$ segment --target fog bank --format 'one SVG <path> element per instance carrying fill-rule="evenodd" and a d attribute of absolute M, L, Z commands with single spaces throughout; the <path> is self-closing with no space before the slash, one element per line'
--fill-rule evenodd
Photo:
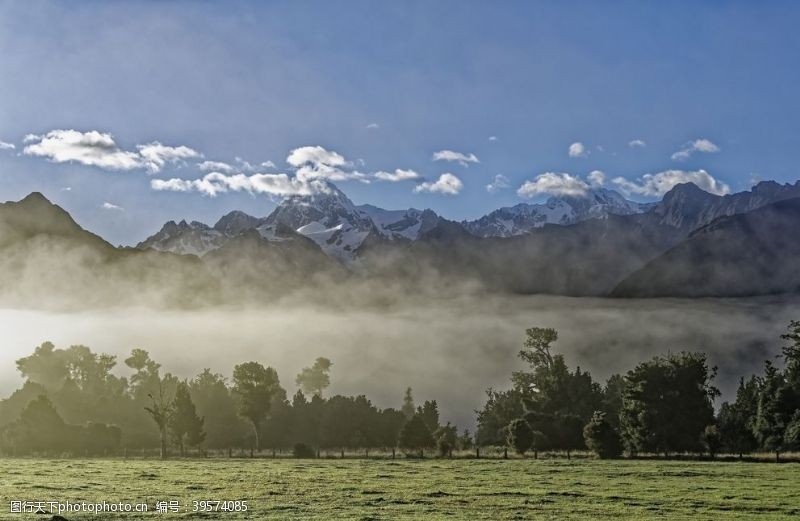
<path fill-rule="evenodd" d="M 399 407 L 405 386 L 413 387 L 416 400 L 438 399 L 443 419 L 473 428 L 475 409 L 481 407 L 486 387 L 507 388 L 511 371 L 522 367 L 515 355 L 522 345 L 525 327 L 542 326 L 558 328 L 560 338 L 554 349 L 565 354 L 569 363 L 589 370 L 601 381 L 614 372 L 625 372 L 638 362 L 668 351 L 693 350 L 705 351 L 719 368 L 717 383 L 726 398 L 734 392 L 739 377 L 761 369 L 764 359 L 780 353 L 780 336 L 791 318 L 800 319 L 800 299 L 774 298 L 687 300 L 668 299 L 626 300 L 529 296 L 457 299 L 395 306 L 378 311 L 353 308 L 342 310 L 301 305 L 253 309 L 208 309 L 197 311 L 116 310 L 108 312 L 56 313 L 0 309 L 0 396 L 6 396 L 21 384 L 13 362 L 47 339 L 61 347 L 82 343 L 96 351 L 125 356 L 134 347 L 146 349 L 168 371 L 187 378 L 208 367 L 229 377 L 236 363 L 253 360 L 275 367 L 290 395 L 296 390 L 293 377 L 319 355 L 333 359 L 332 384 L 327 394 L 366 394 L 379 407 Z M 125 375 L 124 365 L 114 371 Z"/>

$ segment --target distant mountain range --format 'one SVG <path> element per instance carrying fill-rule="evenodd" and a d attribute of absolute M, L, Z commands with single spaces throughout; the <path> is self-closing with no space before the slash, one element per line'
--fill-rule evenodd
<path fill-rule="evenodd" d="M 629 201 L 613 190 L 595 189 L 580 197 L 554 197 L 542 204 L 523 204 L 496 210 L 474 221 L 453 222 L 429 210 L 386 210 L 370 205 L 355 205 L 332 183 L 326 193 L 286 198 L 266 217 L 256 217 L 234 210 L 212 226 L 199 222 L 171 221 L 134 248 L 117 248 L 80 227 L 67 213 L 36 192 L 18 202 L 0 203 L 0 302 L 32 302 L 76 298 L 97 306 L 110 301 L 136 301 L 136 295 L 157 294 L 159 304 L 185 306 L 276 298 L 303 288 L 325 288 L 376 281 L 412 292 L 418 289 L 476 287 L 491 291 L 632 297 L 669 296 L 738 296 L 800 291 L 800 270 L 796 269 L 800 247 L 792 231 L 800 222 L 800 183 L 782 185 L 771 181 L 758 184 L 749 191 L 723 196 L 712 195 L 691 184 L 677 185 L 656 203 L 643 204 Z"/>

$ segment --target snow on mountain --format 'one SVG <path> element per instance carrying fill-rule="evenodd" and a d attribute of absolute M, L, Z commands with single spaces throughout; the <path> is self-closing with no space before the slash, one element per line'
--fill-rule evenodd
<path fill-rule="evenodd" d="M 437 214 L 431 210 L 425 210 L 421 211 L 413 208 L 406 210 L 387 210 L 368 204 L 357 206 L 359 213 L 370 219 L 374 224 L 379 234 L 383 237 L 390 240 L 416 240 L 423 233 L 435 226 L 439 218 Z"/>
<path fill-rule="evenodd" d="M 605 218 L 609 215 L 628 215 L 646 212 L 653 204 L 631 202 L 614 190 L 600 188 L 588 191 L 585 196 L 570 196 L 552 197 L 542 204 L 521 203 L 511 207 L 504 207 L 494 211 L 474 221 L 465 221 L 461 224 L 474 235 L 481 237 L 507 237 L 526 234 L 532 230 L 550 224 L 568 225 L 595 218 Z"/>
<path fill-rule="evenodd" d="M 223 233 L 203 223 L 195 221 L 188 223 L 184 220 L 179 222 L 169 221 L 155 234 L 137 245 L 138 250 L 151 248 L 155 250 L 183 254 L 190 254 L 201 256 L 210 251 L 219 248 L 227 241 L 228 237 Z"/>
<path fill-rule="evenodd" d="M 328 191 L 310 195 L 286 197 L 264 221 L 268 225 L 282 224 L 311 239 L 327 254 L 346 263 L 353 260 L 357 249 L 368 235 L 375 230 L 375 226 L 370 218 L 361 214 L 349 198 L 332 184 L 328 183 Z"/>

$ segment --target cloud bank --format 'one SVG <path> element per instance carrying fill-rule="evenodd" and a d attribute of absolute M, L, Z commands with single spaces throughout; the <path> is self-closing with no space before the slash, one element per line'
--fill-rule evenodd
<path fill-rule="evenodd" d="M 546 194 L 562 196 L 582 196 L 586 194 L 590 187 L 586 182 L 575 176 L 565 173 L 558 173 L 548 172 L 539 175 L 533 180 L 526 181 L 517 191 L 518 196 L 525 198 L 532 198 L 541 195 Z"/>
<path fill-rule="evenodd" d="M 26 155 L 42 157 L 56 163 L 74 162 L 107 170 L 124 171 L 143 168 L 152 173 L 157 173 L 168 163 L 174 163 L 187 159 L 201 157 L 200 153 L 186 146 L 170 147 L 157 142 L 137 146 L 137 152 L 127 151 L 120 148 L 110 133 L 95 131 L 81 132 L 73 129 L 67 130 L 58 129 L 50 131 L 43 135 L 29 134 L 23 139 L 27 144 L 22 152 Z"/>
<path fill-rule="evenodd" d="M 676 185 L 691 182 L 707 192 L 718 195 L 724 195 L 730 193 L 731 189 L 728 185 L 714 178 L 703 169 L 695 171 L 669 170 L 653 174 L 646 174 L 635 181 L 630 181 L 621 177 L 616 177 L 613 181 L 624 193 L 658 197 L 662 196 Z"/>

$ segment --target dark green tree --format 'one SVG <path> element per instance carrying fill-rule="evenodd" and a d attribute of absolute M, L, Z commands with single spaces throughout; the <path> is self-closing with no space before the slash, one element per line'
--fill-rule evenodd
<path fill-rule="evenodd" d="M 700 452 L 701 448 L 701 435 L 706 426 L 713 422 L 713 399 L 720 393 L 711 383 L 717 370 L 708 368 L 706 354 L 685 352 L 656 358 L 641 364 L 626 374 L 622 410 L 620 416 L 621 436 L 626 447 L 632 452 L 650 452 L 663 453 L 689 451 Z"/>
<path fill-rule="evenodd" d="M 524 455 L 526 451 L 530 449 L 533 443 L 533 431 L 527 421 L 521 418 L 513 420 L 508 426 L 507 441 L 508 447 L 516 451 L 519 455 Z"/>
<path fill-rule="evenodd" d="M 196 408 L 191 398 L 189 388 L 186 382 L 180 382 L 177 387 L 174 399 L 172 403 L 171 410 L 168 420 L 168 426 L 173 440 L 178 447 L 181 456 L 185 455 L 185 446 L 198 447 L 204 442 L 206 435 L 204 429 L 204 419 L 197 414 Z"/>
<path fill-rule="evenodd" d="M 607 414 L 601 411 L 596 411 L 588 423 L 583 429 L 583 434 L 586 446 L 601 459 L 616 458 L 620 456 L 622 452 L 622 443 L 619 435 L 611 423 L 606 420 Z"/>
<path fill-rule="evenodd" d="M 439 427 L 439 414 L 437 400 L 426 400 L 423 405 L 417 408 L 417 413 L 424 421 L 430 432 L 435 432 Z"/>
<path fill-rule="evenodd" d="M 273 368 L 264 366 L 256 362 L 249 362 L 235 366 L 233 374 L 233 391 L 239 398 L 239 414 L 251 423 L 255 440 L 255 450 L 261 451 L 261 428 L 270 411 L 274 396 L 280 392 L 280 385 L 277 373 Z"/>
<path fill-rule="evenodd" d="M 225 379 L 221 374 L 212 373 L 210 369 L 206 369 L 189 383 L 190 394 L 198 415 L 204 419 L 204 429 L 206 433 L 205 446 L 216 449 L 228 449 L 242 446 L 248 427 L 237 413 L 237 403 L 226 383 Z"/>
<path fill-rule="evenodd" d="M 458 436 L 457 427 L 448 422 L 447 424 L 439 427 L 433 434 L 440 452 L 440 456 L 452 456 L 452 451 L 457 445 Z"/>
<path fill-rule="evenodd" d="M 415 414 L 411 419 L 406 422 L 401 430 L 399 438 L 399 444 L 401 448 L 411 451 L 418 450 L 420 458 L 424 456 L 424 449 L 434 447 L 435 441 L 425 422 L 419 414 Z"/>
<path fill-rule="evenodd" d="M 795 396 L 792 388 L 786 381 L 783 374 L 767 360 L 765 364 L 765 373 L 760 386 L 757 412 L 753 427 L 754 433 L 761 447 L 765 450 L 776 453 L 776 460 L 780 460 L 780 454 L 784 449 L 784 442 L 785 432 L 795 408 Z"/>
<path fill-rule="evenodd" d="M 749 453 L 756 449 L 758 445 L 753 433 L 753 429 L 758 407 L 759 383 L 755 376 L 751 376 L 748 380 L 740 379 L 735 402 L 731 404 L 726 402 L 721 405 L 717 419 L 717 425 L 722 443 L 722 449 L 733 454 L 738 454 L 741 460 L 744 453 Z"/>
<path fill-rule="evenodd" d="M 622 406 L 622 401 L 624 385 L 624 378 L 618 374 L 613 374 L 607 381 L 602 393 L 602 411 L 605 412 L 605 421 L 611 425 L 615 429 L 619 430 L 619 417 Z"/>

